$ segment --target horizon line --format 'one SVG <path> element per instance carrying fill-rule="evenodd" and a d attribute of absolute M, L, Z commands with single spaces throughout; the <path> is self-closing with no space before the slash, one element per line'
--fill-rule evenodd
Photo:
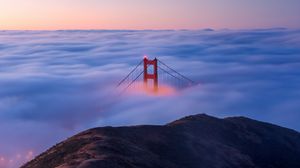
<path fill-rule="evenodd" d="M 202 30 L 211 31 L 230 30 L 265 30 L 280 29 L 295 30 L 300 29 L 300 27 L 298 28 L 279 27 L 264 27 L 266 28 L 260 27 L 262 28 L 200 28 L 198 29 L 194 28 L 184 29 L 186 28 L 178 29 L 113 29 L 115 28 L 109 29 L 76 29 L 78 28 L 72 29 L 0 29 L 0 31 L 193 31 Z"/>

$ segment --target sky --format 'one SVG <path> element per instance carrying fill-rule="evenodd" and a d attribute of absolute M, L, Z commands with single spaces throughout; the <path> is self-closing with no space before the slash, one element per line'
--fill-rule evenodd
<path fill-rule="evenodd" d="M 300 131 L 300 107 L 300 29 L 276 29 L 218 30 L 167 30 L 128 31 L 124 30 L 64 31 L 0 31 L 0 89 L 0 168 L 14 168 L 55 144 L 79 132 L 93 127 L 147 124 L 164 124 L 184 116 L 201 113 L 205 113 L 216 117 L 245 116 L 258 120 L 275 124 Z M 151 94 L 130 90 L 120 97 L 115 89 L 119 81 L 127 75 L 143 58 L 145 54 L 151 59 L 156 57 L 181 73 L 197 82 L 199 84 L 183 90 L 174 89 L 170 94 L 161 94 L 155 97 Z"/>
<path fill-rule="evenodd" d="M 193 29 L 212 28 L 217 29 L 230 28 L 234 29 L 251 28 L 270 28 L 275 27 L 300 28 L 300 1 L 298 0 L 200 0 L 106 0 L 0 0 L 0 29 L 5 30 L 46 30 L 69 29 Z"/>

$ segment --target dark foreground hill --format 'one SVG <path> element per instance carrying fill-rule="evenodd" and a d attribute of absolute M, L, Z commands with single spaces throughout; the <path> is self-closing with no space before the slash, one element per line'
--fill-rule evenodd
<path fill-rule="evenodd" d="M 295 131 L 270 124 L 257 121 L 242 117 L 220 119 L 201 114 L 183 118 L 163 126 L 154 126 L 108 127 L 91 129 L 81 133 L 53 147 L 22 167 L 23 168 L 132 168 L 300 168 L 300 134 Z"/>

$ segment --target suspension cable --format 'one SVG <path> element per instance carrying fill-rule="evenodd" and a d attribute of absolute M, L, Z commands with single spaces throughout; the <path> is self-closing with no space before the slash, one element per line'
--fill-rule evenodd
<path fill-rule="evenodd" d="M 157 67 L 160 69 L 171 76 L 179 80 L 181 80 L 181 79 L 170 73 L 166 70 L 163 68 L 159 66 Z"/>
<path fill-rule="evenodd" d="M 138 78 L 145 72 L 143 70 L 135 79 L 131 81 L 131 82 L 121 93 L 121 94 L 125 92 Z"/>
<path fill-rule="evenodd" d="M 135 68 L 123 79 L 118 83 L 117 87 L 119 87 L 124 81 L 128 79 L 133 72 L 144 62 L 142 61 L 140 62 L 139 62 Z"/>
<path fill-rule="evenodd" d="M 186 80 L 191 82 L 192 83 L 197 83 L 192 80 L 181 74 L 175 70 L 164 63 L 162 61 L 158 60 L 158 61 L 169 69 L 177 74 Z"/>

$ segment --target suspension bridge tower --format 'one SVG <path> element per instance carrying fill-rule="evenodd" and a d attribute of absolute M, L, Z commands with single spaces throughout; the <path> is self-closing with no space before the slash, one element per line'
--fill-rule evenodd
<path fill-rule="evenodd" d="M 196 83 L 187 77 L 178 72 L 159 59 L 156 58 L 152 60 L 150 58 L 149 60 L 147 56 L 144 56 L 144 57 L 127 76 L 118 83 L 117 88 L 121 89 L 123 94 L 127 89 L 132 88 L 137 88 L 144 87 L 144 89 L 151 92 L 158 93 L 159 89 L 159 85 L 162 88 L 166 88 L 166 86 L 170 88 L 181 89 L 182 89 L 195 85 Z"/>
<path fill-rule="evenodd" d="M 155 92 L 159 91 L 158 90 L 158 61 L 156 57 L 154 60 L 150 60 L 146 57 L 148 56 L 144 56 L 143 62 L 144 64 L 144 70 L 143 75 L 144 73 L 144 85 L 145 89 L 149 90 L 153 90 Z M 149 69 L 152 65 L 152 73 L 150 72 L 149 71 L 148 67 Z M 152 85 L 152 89 L 148 86 L 151 84 Z M 152 84 L 150 83 L 148 82 L 152 82 Z"/>

